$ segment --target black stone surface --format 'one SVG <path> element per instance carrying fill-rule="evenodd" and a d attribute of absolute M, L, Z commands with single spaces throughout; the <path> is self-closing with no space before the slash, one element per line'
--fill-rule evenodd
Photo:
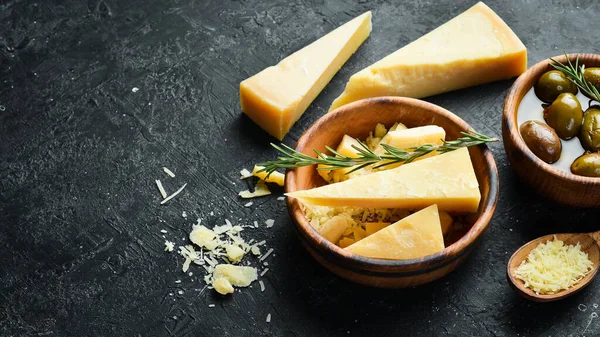
<path fill-rule="evenodd" d="M 249 186 L 239 179 L 239 171 L 276 154 L 267 144 L 273 140 L 240 113 L 238 83 L 368 9 L 373 11 L 373 32 L 291 130 L 284 143 L 294 144 L 305 129 L 326 111 L 351 74 L 417 38 L 468 8 L 474 1 L 327 1 L 79 0 L 0 0 L 0 271 L 0 336 L 599 336 L 599 280 L 572 297 L 556 303 L 536 304 L 518 298 L 505 281 L 505 267 L 510 254 L 524 242 L 547 233 L 598 230 L 598 210 L 571 209 L 549 202 L 531 192 L 512 173 L 501 143 L 491 145 L 502 178 L 499 204 L 488 235 L 462 267 L 441 280 L 414 289 L 388 290 L 365 288 L 340 279 L 317 264 L 299 244 L 282 201 L 277 200 L 281 190 L 246 207 L 236 194 Z M 237 224 L 261 223 L 260 229 L 247 229 L 243 234 L 275 249 L 263 280 L 267 289 L 261 293 L 258 283 L 224 298 L 205 288 L 200 267 L 192 266 L 193 277 L 181 272 L 182 258 L 164 251 L 163 235 L 181 245 L 197 217 L 210 226 L 229 220 Z M 597 20 L 600 7 L 598 1 L 513 1 L 491 0 L 487 3 L 508 23 L 528 47 L 530 64 L 564 52 L 598 52 Z M 491 136 L 500 136 L 503 99 L 513 81 L 502 81 L 426 99 L 456 113 L 478 130 Z M 185 192 L 163 207 L 153 180 L 161 179 L 169 192 L 188 182 Z M 173 180 L 162 172 L 163 165 L 176 171 Z M 275 226 L 267 229 L 263 221 L 275 218 Z M 273 321 L 264 322 L 270 312 Z"/>

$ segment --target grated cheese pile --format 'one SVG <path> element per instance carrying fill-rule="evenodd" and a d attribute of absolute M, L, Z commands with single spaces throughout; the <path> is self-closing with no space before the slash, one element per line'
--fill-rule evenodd
<path fill-rule="evenodd" d="M 592 270 L 593 263 L 589 259 L 587 254 L 582 251 L 578 242 L 576 245 L 565 245 L 563 241 L 559 240 L 555 237 L 554 240 L 542 243 L 532 250 L 527 257 L 515 271 L 514 276 L 523 281 L 525 286 L 533 290 L 538 294 L 554 294 L 562 290 L 565 290 L 579 282 L 582 278 Z"/>

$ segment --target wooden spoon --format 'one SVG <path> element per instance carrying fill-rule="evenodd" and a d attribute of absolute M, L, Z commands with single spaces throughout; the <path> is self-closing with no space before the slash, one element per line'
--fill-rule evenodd
<path fill-rule="evenodd" d="M 600 231 L 589 233 L 577 233 L 571 234 L 567 233 L 561 234 L 551 234 L 533 240 L 520 247 L 511 257 L 508 262 L 507 269 L 507 277 L 511 286 L 518 294 L 527 299 L 538 302 L 548 302 L 558 300 L 564 298 L 573 294 L 580 290 L 590 283 L 598 271 L 599 267 L 600 253 Z M 526 259 L 530 252 L 540 244 L 548 241 L 552 241 L 554 237 L 562 241 L 567 245 L 575 245 L 579 243 L 582 251 L 588 254 L 588 257 L 593 264 L 592 269 L 584 278 L 577 283 L 566 290 L 559 291 L 559 293 L 547 295 L 537 294 L 531 289 L 524 286 L 524 282 L 514 276 L 514 272 L 520 265 L 522 261 Z"/>

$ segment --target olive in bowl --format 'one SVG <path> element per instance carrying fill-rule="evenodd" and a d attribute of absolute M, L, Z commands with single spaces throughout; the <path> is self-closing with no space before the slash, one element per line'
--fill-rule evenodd
<path fill-rule="evenodd" d="M 551 105 L 546 108 L 543 113 L 546 121 L 549 126 L 554 129 L 559 137 L 566 140 L 573 138 L 579 134 L 583 118 L 583 111 L 577 97 L 571 93 L 562 93 L 553 101 Z"/>
<path fill-rule="evenodd" d="M 600 153 L 586 153 L 579 157 L 572 163 L 571 168 L 572 173 L 580 176 L 591 177 L 600 177 Z"/>
<path fill-rule="evenodd" d="M 560 94 L 565 93 L 577 94 L 578 90 L 576 85 L 572 82 L 560 71 L 556 70 L 552 70 L 544 73 L 538 80 L 534 87 L 534 92 L 539 99 L 547 103 L 553 102 Z"/>
<path fill-rule="evenodd" d="M 562 145 L 560 139 L 554 130 L 547 125 L 537 121 L 530 120 L 524 123 L 520 126 L 520 133 L 525 143 L 534 154 L 545 162 L 550 164 L 559 161 L 562 150 Z"/>
<path fill-rule="evenodd" d="M 592 106 L 585 112 L 579 135 L 579 139 L 583 148 L 589 151 L 595 152 L 600 151 L 600 106 Z"/>
<path fill-rule="evenodd" d="M 599 87 L 600 89 L 600 67 L 593 67 L 589 68 L 586 68 L 583 75 L 584 79 L 598 89 Z M 590 98 L 588 94 L 584 91 L 582 89 L 582 93 L 589 98 Z"/>

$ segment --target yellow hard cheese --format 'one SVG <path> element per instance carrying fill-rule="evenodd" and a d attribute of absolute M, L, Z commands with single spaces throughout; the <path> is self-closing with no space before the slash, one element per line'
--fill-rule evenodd
<path fill-rule="evenodd" d="M 358 157 L 357 150 L 353 146 L 360 148 L 362 148 L 357 140 L 345 134 L 341 141 L 336 150 L 336 152 L 342 155 L 347 157 L 354 158 Z M 331 170 L 318 169 L 319 175 L 328 182 L 330 179 Z M 344 175 L 353 168 L 346 168 L 344 169 L 333 170 L 333 174 L 337 174 Z M 318 165 L 319 168 L 325 167 L 322 165 Z"/>
<path fill-rule="evenodd" d="M 269 67 L 257 74 L 241 82 L 240 89 L 241 108 L 255 123 L 275 137 L 281 140 L 297 120 L 335 74 L 357 49 L 369 35 L 371 30 L 371 12 L 367 12 L 350 21 L 309 45 L 289 56 L 275 66 Z"/>
<path fill-rule="evenodd" d="M 376 232 L 373 234 L 345 248 L 347 250 L 355 254 L 371 258 L 388 259 L 410 259 L 417 258 L 436 253 L 444 249 L 444 243 L 437 206 L 432 205 Z"/>
<path fill-rule="evenodd" d="M 358 177 L 338 183 L 331 184 L 308 190 L 292 192 L 287 195 L 298 199 L 305 204 L 312 205 L 335 206 L 346 206 L 370 208 L 386 208 L 419 209 L 436 203 L 440 209 L 445 211 L 468 212 L 476 212 L 481 198 L 477 180 L 467 148 L 461 148 L 456 150 L 400 166 L 396 168 Z"/>
<path fill-rule="evenodd" d="M 363 98 L 392 95 L 419 98 L 490 82 L 509 78 L 519 75 L 527 69 L 527 49 L 506 23 L 484 3 L 480 2 L 468 10 L 420 38 L 352 76 L 347 84 L 344 93 L 333 102 L 330 110 Z"/>

